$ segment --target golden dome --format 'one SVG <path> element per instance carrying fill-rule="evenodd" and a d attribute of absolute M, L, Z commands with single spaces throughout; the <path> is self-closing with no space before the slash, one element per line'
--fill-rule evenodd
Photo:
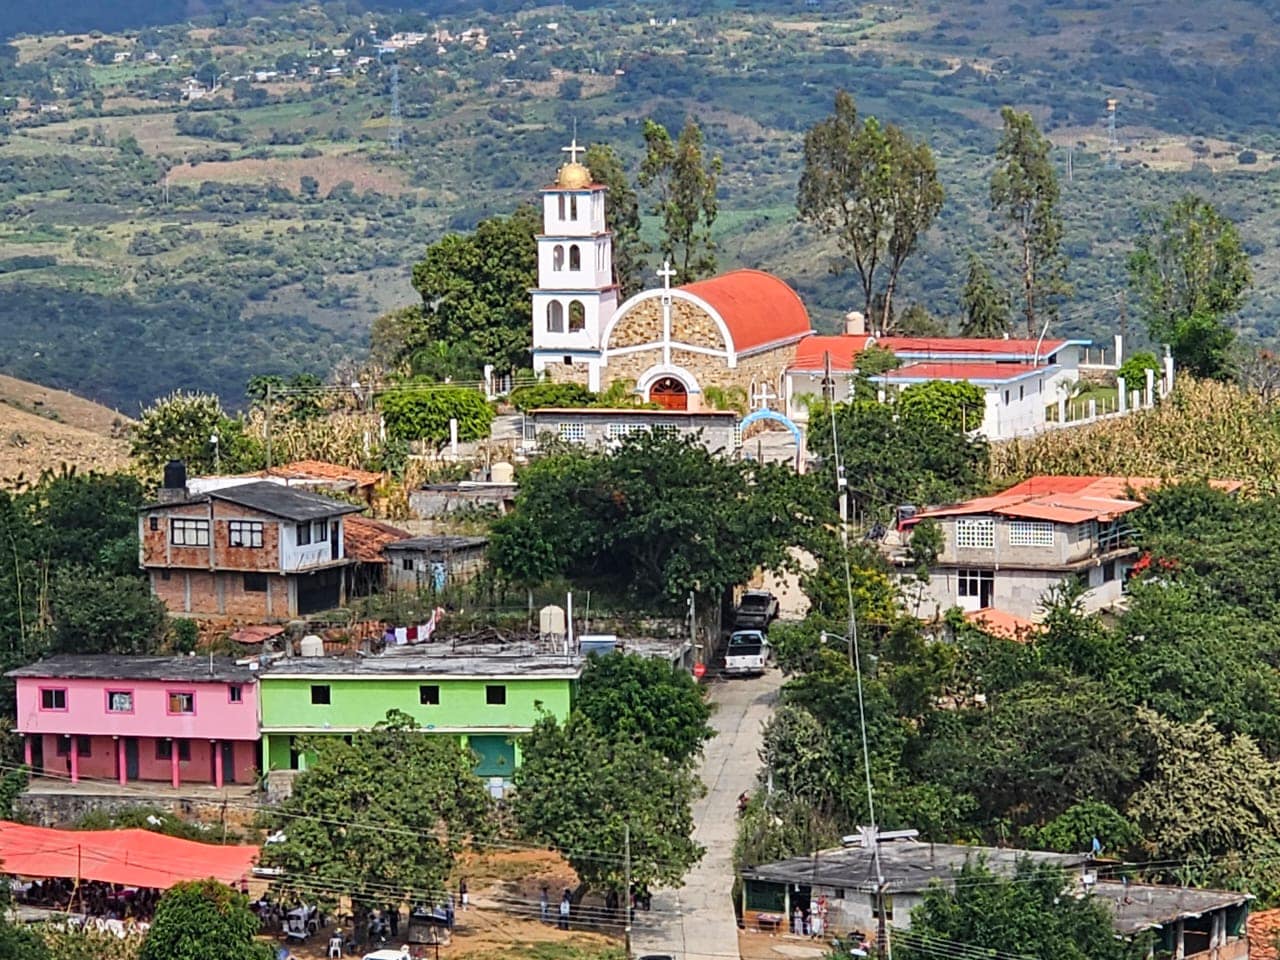
<path fill-rule="evenodd" d="M 560 167 L 556 183 L 559 188 L 580 189 L 589 187 L 592 183 L 592 175 L 588 168 L 582 164 L 572 160 Z"/>

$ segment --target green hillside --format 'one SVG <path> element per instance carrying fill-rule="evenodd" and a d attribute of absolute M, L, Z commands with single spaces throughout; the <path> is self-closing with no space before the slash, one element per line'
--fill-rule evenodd
<path fill-rule="evenodd" d="M 1280 107 L 1280 30 L 1267 3 L 1230 0 L 1210 6 L 1190 0 L 852 3 L 804 2 L 677 5 L 658 22 L 650 9 L 603 5 L 457 14 L 345 12 L 360 8 L 260 6 L 262 17 L 238 14 L 117 34 L 22 37 L 0 52 L 0 91 L 6 111 L 0 148 L 0 328 L 8 332 L 0 370 L 83 393 L 126 410 L 175 385 L 215 390 L 234 402 L 253 373 L 328 370 L 337 359 L 362 352 L 373 317 L 412 297 L 408 269 L 429 241 L 528 199 L 551 175 L 576 120 L 581 140 L 608 141 L 637 164 L 645 116 L 676 126 L 693 113 L 724 160 L 718 228 L 722 266 L 758 265 L 793 281 L 824 328 L 855 304 L 852 279 L 831 276 L 829 251 L 793 216 L 803 130 L 828 111 L 836 87 L 852 90 L 862 110 L 892 121 L 932 143 L 949 197 L 938 223 L 907 268 L 899 303 L 918 302 L 943 319 L 957 315 L 961 265 L 970 247 L 1008 261 L 988 220 L 986 194 L 1000 104 L 1031 109 L 1056 143 L 1074 291 L 1056 331 L 1108 338 L 1122 325 L 1123 260 L 1141 209 L 1195 189 L 1240 223 L 1258 282 L 1240 321 L 1245 332 L 1269 340 L 1277 335 L 1277 144 L 1269 126 Z M 448 33 L 379 57 L 373 36 L 440 29 Z M 404 150 L 387 147 L 393 61 L 398 63 Z M 1116 164 L 1112 165 L 1104 114 L 1109 97 L 1118 99 Z M 185 101 L 180 91 L 191 76 L 208 95 Z"/>

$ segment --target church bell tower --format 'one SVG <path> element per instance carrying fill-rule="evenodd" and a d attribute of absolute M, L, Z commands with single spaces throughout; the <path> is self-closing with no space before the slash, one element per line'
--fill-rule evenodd
<path fill-rule="evenodd" d="M 543 189 L 543 232 L 538 237 L 538 285 L 532 292 L 532 322 L 533 366 L 535 372 L 547 371 L 553 380 L 579 382 L 594 390 L 600 390 L 601 333 L 618 306 L 618 288 L 613 276 L 611 235 L 605 221 L 605 186 L 593 182 L 590 171 L 577 158 L 586 149 L 577 145 L 576 138 L 562 151 L 569 154 L 569 161 L 560 167 L 554 184 Z"/>

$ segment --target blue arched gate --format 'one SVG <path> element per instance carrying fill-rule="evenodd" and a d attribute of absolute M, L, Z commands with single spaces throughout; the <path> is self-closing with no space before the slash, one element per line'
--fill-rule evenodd
<path fill-rule="evenodd" d="M 744 431 L 749 426 L 757 422 L 768 420 L 780 423 L 790 431 L 796 443 L 796 460 L 795 465 L 797 472 L 802 472 L 804 457 L 804 439 L 802 430 L 795 422 L 780 412 L 767 408 L 762 408 L 751 413 L 742 419 L 739 425 L 739 430 Z"/>

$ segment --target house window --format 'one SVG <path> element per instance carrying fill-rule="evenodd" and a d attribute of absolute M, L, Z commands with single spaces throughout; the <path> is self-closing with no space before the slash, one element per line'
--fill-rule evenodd
<path fill-rule="evenodd" d="M 169 691 L 168 696 L 168 714 L 195 714 L 194 699 L 194 693 L 183 691 Z"/>
<path fill-rule="evenodd" d="M 1113 560 L 1104 563 L 1101 568 L 1102 582 L 1105 583 L 1113 581 L 1117 578 L 1117 563 Z"/>
<path fill-rule="evenodd" d="M 1010 402 L 1010 391 L 1005 389 L 1004 394 L 1004 404 L 1007 406 Z"/>
<path fill-rule="evenodd" d="M 505 685 L 486 685 L 486 703 L 489 705 L 504 705 L 506 702 L 506 689 Z"/>
<path fill-rule="evenodd" d="M 323 520 L 313 522 L 313 542 L 320 543 L 328 541 L 328 526 L 327 521 Z"/>
<path fill-rule="evenodd" d="M 63 711 L 67 709 L 67 690 L 63 688 L 45 688 L 40 691 L 42 710 Z"/>
<path fill-rule="evenodd" d="M 311 703 L 314 705 L 329 705 L 331 702 L 331 694 L 330 685 L 310 685 Z"/>
<path fill-rule="evenodd" d="M 893 919 L 893 900 L 892 895 L 884 894 L 882 896 L 884 907 L 884 920 L 891 923 Z M 870 898 L 871 902 L 871 910 L 873 917 L 879 919 L 881 913 L 877 895 L 873 894 Z"/>
<path fill-rule="evenodd" d="M 673 439 L 677 437 L 679 433 L 679 427 L 675 424 L 665 423 L 655 425 L 651 428 L 654 436 L 660 438 L 669 439 Z"/>
<path fill-rule="evenodd" d="M 241 703 L 243 700 L 243 689 L 241 684 L 233 684 L 228 687 L 229 703 Z"/>
<path fill-rule="evenodd" d="M 558 425 L 558 432 L 559 438 L 563 441 L 571 443 L 584 443 L 586 438 L 585 428 L 585 424 L 581 423 L 573 423 L 563 422 Z"/>
<path fill-rule="evenodd" d="M 156 759 L 162 761 L 171 761 L 173 753 L 173 746 L 176 742 L 179 762 L 189 762 L 191 758 L 191 752 L 190 741 L 185 739 L 170 740 L 164 739 L 156 739 Z"/>
<path fill-rule="evenodd" d="M 1016 520 L 1009 523 L 1009 542 L 1011 546 L 1051 547 L 1054 543 L 1054 527 L 1052 523 L 1041 521 L 1020 521 Z"/>
<path fill-rule="evenodd" d="M 635 433 L 641 432 L 646 429 L 644 425 L 640 424 L 609 423 L 606 428 L 606 432 L 609 439 L 614 440 L 620 440 Z"/>
<path fill-rule="evenodd" d="M 234 520 L 229 522 L 228 529 L 228 543 L 229 547 L 258 548 L 263 548 L 263 523 L 259 521 L 240 521 Z"/>
<path fill-rule="evenodd" d="M 552 333 L 564 333 L 564 312 L 563 305 L 558 301 L 551 301 L 547 307 L 547 332 Z"/>
<path fill-rule="evenodd" d="M 90 757 L 92 752 L 91 737 L 86 735 L 77 735 L 75 739 L 77 757 Z M 72 737 L 68 735 L 58 736 L 56 747 L 56 756 L 69 756 L 72 744 Z"/>
<path fill-rule="evenodd" d="M 578 199 L 576 195 L 570 195 L 569 200 L 569 219 L 575 221 L 578 219 Z"/>
<path fill-rule="evenodd" d="M 1019 390 L 1019 398 L 1021 402 L 1025 397 L 1024 386 L 1020 385 Z"/>
<path fill-rule="evenodd" d="M 311 524 L 307 522 L 296 524 L 296 542 L 299 547 L 311 544 Z"/>
<path fill-rule="evenodd" d="M 959 519 L 956 524 L 956 544 L 957 548 L 982 549 L 990 549 L 995 547 L 994 521 L 990 519 Z"/>
<path fill-rule="evenodd" d="M 958 572 L 958 594 L 962 597 L 982 598 L 985 594 L 989 598 L 994 590 L 994 571 L 963 569 Z"/>
<path fill-rule="evenodd" d="M 245 573 L 243 576 L 243 588 L 245 592 L 265 593 L 268 589 L 268 579 L 266 574 L 260 573 Z"/>
<path fill-rule="evenodd" d="M 168 569 L 164 569 L 160 571 L 160 576 L 161 580 L 167 582 L 171 580 L 171 571 Z"/>
<path fill-rule="evenodd" d="M 558 198 L 558 212 L 560 220 L 564 220 L 566 216 L 566 197 L 564 194 L 560 194 Z"/>
<path fill-rule="evenodd" d="M 569 332 L 575 332 L 585 330 L 585 308 L 582 302 L 577 300 L 572 300 L 569 305 L 568 316 L 568 328 Z"/>
<path fill-rule="evenodd" d="M 149 516 L 149 531 L 155 532 L 159 530 L 160 526 L 159 517 L 155 516 Z"/>
<path fill-rule="evenodd" d="M 209 546 L 209 524 L 208 520 L 175 518 L 170 520 L 170 537 L 172 545 L 183 546 Z"/>
<path fill-rule="evenodd" d="M 420 704 L 425 705 L 438 705 L 440 702 L 440 690 L 439 685 L 433 684 L 429 685 L 420 685 L 419 692 L 420 700 Z"/>
<path fill-rule="evenodd" d="M 132 713 L 134 709 L 133 695 L 132 691 L 106 691 L 107 711 L 114 713 Z"/>
<path fill-rule="evenodd" d="M 565 257 L 565 247 L 561 244 L 557 244 L 553 249 L 553 271 L 560 271 L 564 269 Z M 563 204 L 563 196 L 561 199 Z"/>
<path fill-rule="evenodd" d="M 581 268 L 581 254 L 579 245 L 573 244 L 569 246 L 569 269 L 572 271 L 579 271 Z"/>
<path fill-rule="evenodd" d="M 401 559 L 402 570 L 412 572 L 415 568 L 413 557 L 406 556 Z"/>

